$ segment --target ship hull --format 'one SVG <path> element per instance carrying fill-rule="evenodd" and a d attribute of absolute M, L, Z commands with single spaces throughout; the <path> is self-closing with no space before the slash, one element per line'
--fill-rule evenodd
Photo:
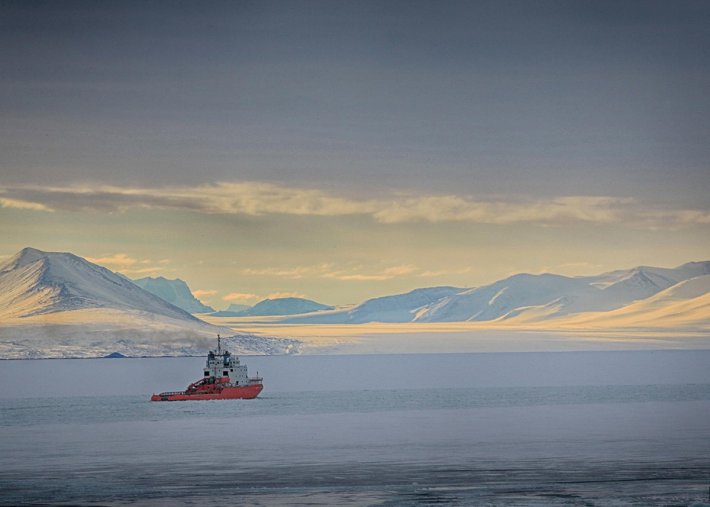
<path fill-rule="evenodd" d="M 251 399 L 256 398 L 263 389 L 263 384 L 253 384 L 253 385 L 234 387 L 225 387 L 217 392 L 202 393 L 198 392 L 191 393 L 185 392 L 176 392 L 155 394 L 151 397 L 151 401 L 176 401 L 199 400 L 245 399 Z"/>

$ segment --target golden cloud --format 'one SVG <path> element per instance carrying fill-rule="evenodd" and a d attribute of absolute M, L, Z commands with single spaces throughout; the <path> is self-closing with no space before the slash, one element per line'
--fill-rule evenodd
<path fill-rule="evenodd" d="M 175 269 L 167 266 L 169 259 L 164 259 L 158 262 L 159 265 L 155 265 L 154 261 L 147 259 L 137 259 L 125 253 L 115 253 L 117 254 L 104 255 L 100 257 L 85 257 L 88 261 L 105 267 L 131 277 L 144 276 L 155 276 L 163 273 L 176 271 Z"/>
<path fill-rule="evenodd" d="M 224 296 L 222 299 L 227 302 L 244 301 L 251 301 L 261 299 L 258 295 L 250 293 L 245 293 L 233 292 Z"/>
<path fill-rule="evenodd" d="M 208 298 L 218 293 L 216 290 L 208 290 L 199 289 L 191 291 L 193 294 L 197 299 Z"/>
<path fill-rule="evenodd" d="M 306 298 L 305 294 L 293 292 L 276 292 L 267 295 L 265 299 L 269 299 L 294 298 Z"/>
<path fill-rule="evenodd" d="M 116 268 L 126 268 L 137 264 L 142 261 L 131 257 L 124 253 L 116 253 L 116 254 L 100 257 L 85 257 L 88 261 L 96 264 L 109 266 Z"/>
<path fill-rule="evenodd" d="M 54 211 L 41 203 L 22 200 L 6 198 L 0 198 L 0 208 L 9 208 L 49 212 Z"/>
<path fill-rule="evenodd" d="M 355 266 L 337 267 L 332 264 L 321 264 L 310 266 L 299 266 L 291 268 L 244 268 L 240 274 L 254 276 L 269 276 L 281 278 L 300 279 L 306 277 L 327 279 L 343 281 L 383 281 L 410 276 L 427 277 L 443 276 L 468 272 L 470 268 L 454 271 L 437 271 L 437 272 L 422 270 L 417 266 L 410 264 L 385 267 L 377 269 L 366 269 L 362 266 Z"/>
<path fill-rule="evenodd" d="M 221 182 L 207 185 L 148 188 L 109 186 L 105 185 L 50 187 L 26 186 L 0 189 L 0 206 L 39 211 L 63 210 L 68 211 L 120 211 L 138 207 L 182 209 L 199 213 L 257 216 L 268 215 L 332 216 L 363 215 L 383 224 L 463 222 L 501 225 L 514 224 L 558 225 L 579 223 L 618 224 L 646 227 L 675 227 L 696 224 L 710 224 L 710 211 L 702 209 L 675 209 L 643 204 L 631 198 L 602 196 L 562 196 L 544 199 L 505 196 L 493 198 L 485 198 L 463 195 L 422 195 L 398 194 L 378 199 L 348 198 L 331 194 L 322 190 L 292 187 L 262 182 Z"/>

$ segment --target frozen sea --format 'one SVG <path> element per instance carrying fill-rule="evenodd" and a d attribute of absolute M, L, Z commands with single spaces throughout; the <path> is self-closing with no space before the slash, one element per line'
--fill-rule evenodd
<path fill-rule="evenodd" d="M 684 506 L 707 500 L 710 483 L 710 351 L 629 351 L 617 352 L 502 353 L 421 355 L 255 356 L 242 358 L 253 374 L 264 375 L 265 390 L 257 400 L 149 403 L 152 392 L 181 389 L 200 376 L 204 358 L 112 359 L 0 361 L 0 505 L 136 505 L 159 506 L 186 505 L 582 505 L 586 506 L 655 505 Z"/>

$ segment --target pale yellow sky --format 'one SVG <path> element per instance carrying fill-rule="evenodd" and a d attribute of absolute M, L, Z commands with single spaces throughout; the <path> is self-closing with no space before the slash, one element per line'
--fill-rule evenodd
<path fill-rule="evenodd" d="M 412 195 L 373 199 L 346 198 L 319 190 L 251 183 L 182 189 L 89 188 L 37 189 L 13 192 L 0 209 L 1 256 L 9 256 L 27 245 L 50 251 L 70 251 L 133 278 L 161 276 L 184 279 L 203 301 L 221 309 L 231 302 L 252 304 L 263 298 L 293 295 L 336 305 L 359 303 L 367 298 L 407 291 L 419 287 L 445 285 L 468 287 L 482 285 L 519 272 L 552 272 L 570 275 L 591 274 L 639 265 L 674 266 L 690 261 L 710 259 L 710 238 L 707 214 L 698 210 L 660 208 L 628 199 L 562 197 L 535 201 L 518 197 L 477 200 L 469 196 Z"/>

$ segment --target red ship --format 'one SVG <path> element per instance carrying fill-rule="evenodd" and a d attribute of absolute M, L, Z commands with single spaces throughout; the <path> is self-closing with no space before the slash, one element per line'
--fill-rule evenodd
<path fill-rule="evenodd" d="M 238 357 L 231 354 L 226 349 L 222 352 L 220 336 L 218 334 L 218 346 L 216 352 L 209 350 L 203 378 L 189 385 L 185 391 L 167 392 L 152 395 L 151 401 L 211 400 L 216 399 L 252 399 L 257 397 L 263 388 L 263 377 L 248 377 L 246 365 L 242 365 Z"/>

